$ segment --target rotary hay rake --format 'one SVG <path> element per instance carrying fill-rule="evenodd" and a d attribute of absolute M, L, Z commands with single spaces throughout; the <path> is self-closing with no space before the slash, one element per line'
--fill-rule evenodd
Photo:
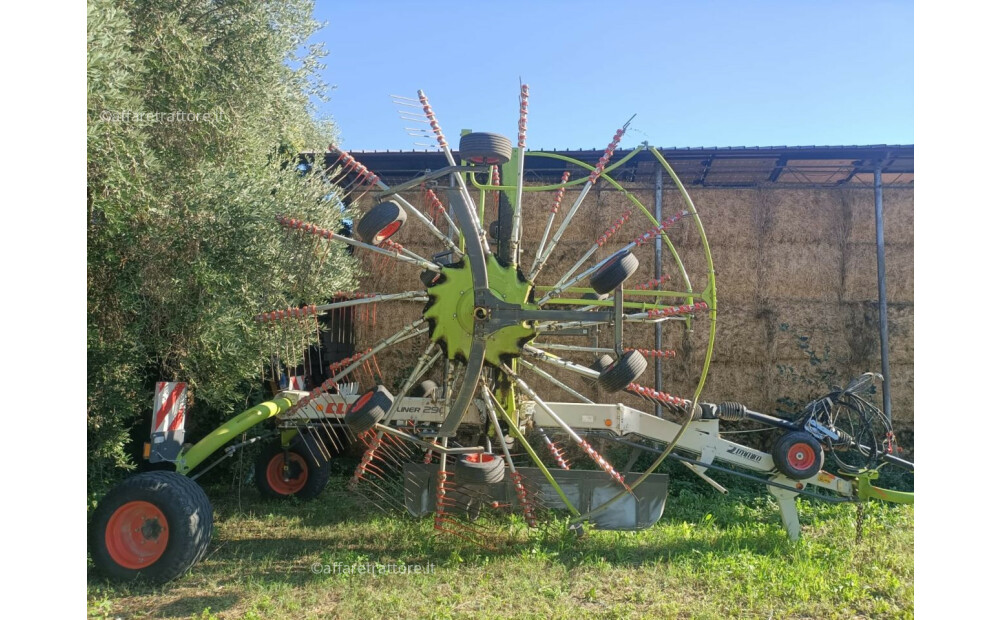
<path fill-rule="evenodd" d="M 211 507 L 194 479 L 244 446 L 273 437 L 255 468 L 257 486 L 268 496 L 314 498 L 330 480 L 330 460 L 356 442 L 363 454 L 348 485 L 382 510 L 434 516 L 434 530 L 491 546 L 491 538 L 476 519 L 483 510 L 518 511 L 532 527 L 551 509 L 568 509 L 573 528 L 643 529 L 661 518 L 667 495 L 667 475 L 654 472 L 667 458 L 676 459 L 720 492 L 727 491 L 705 473 L 714 468 L 764 482 L 777 501 L 783 525 L 793 540 L 800 535 L 794 498 L 802 494 L 832 501 L 859 501 L 871 498 L 912 503 L 912 495 L 872 486 L 883 463 L 914 468 L 894 454 L 890 421 L 869 401 L 876 375 L 868 374 L 808 405 L 794 421 L 752 411 L 738 403 L 700 402 L 711 360 L 717 316 L 716 282 L 707 237 L 692 199 L 662 154 L 644 144 L 610 163 L 630 123 L 619 128 L 595 166 L 555 153 L 526 151 L 528 86 L 521 85 L 517 147 L 500 134 L 465 133 L 455 157 L 423 91 L 414 99 L 395 97 L 412 134 L 434 139 L 448 165 L 392 187 L 347 153 L 331 148 L 337 163 L 326 172 L 354 207 L 374 202 L 346 235 L 281 213 L 276 220 L 294 242 L 326 246 L 346 244 L 360 251 L 370 290 L 334 294 L 332 303 L 265 312 L 256 317 L 274 345 L 266 354 L 275 384 L 286 374 L 288 390 L 225 423 L 193 446 L 183 445 L 183 389 L 166 387 L 158 395 L 149 460 L 172 463 L 177 472 L 149 472 L 131 477 L 102 500 L 93 517 L 91 546 L 96 566 L 113 577 L 169 580 L 184 572 L 205 553 L 211 533 Z M 654 323 L 674 330 L 677 339 L 701 343 L 689 384 L 669 393 L 639 384 L 649 358 L 677 361 L 674 350 L 626 347 L 626 334 Z M 609 173 L 647 149 L 675 185 L 685 208 L 662 221 Z M 630 205 L 560 274 L 552 267 L 566 258 L 555 251 L 599 182 L 622 194 Z M 320 316 L 348 317 L 359 349 L 323 370 L 317 368 Z M 781 431 L 769 453 L 722 438 L 719 421 L 753 420 Z M 426 342 L 397 390 L 390 389 L 377 356 L 420 341 Z M 629 393 L 666 413 L 660 417 L 621 403 L 597 403 L 569 384 L 575 375 L 604 394 Z M 567 168 L 556 185 L 525 185 L 526 157 L 554 159 Z M 626 287 L 656 243 L 667 249 L 669 273 Z M 379 304 L 408 304 L 420 314 L 386 335 L 377 324 Z M 440 250 L 426 257 L 392 238 L 413 222 Z M 413 291 L 377 292 L 397 264 L 412 272 Z M 631 447 L 631 462 L 620 472 L 590 441 Z M 236 445 L 225 445 L 251 427 L 270 420 L 271 431 Z M 548 192 L 545 211 L 528 213 L 526 194 Z M 628 472 L 640 450 L 657 454 L 645 472 Z M 649 225 L 629 240 L 615 240 L 619 233 L 643 218 Z M 671 233 L 687 227 L 697 244 L 672 244 Z M 526 220 L 543 229 L 532 251 L 527 247 Z M 539 385 L 569 395 L 569 403 L 543 399 Z M 447 208 L 436 193 L 440 179 L 449 182 Z M 834 458 L 837 474 L 823 470 L 825 454 Z M 569 450 L 587 465 L 571 469 Z M 579 335 L 591 336 L 592 345 L 572 344 Z M 419 208 L 403 195 L 420 192 Z"/>

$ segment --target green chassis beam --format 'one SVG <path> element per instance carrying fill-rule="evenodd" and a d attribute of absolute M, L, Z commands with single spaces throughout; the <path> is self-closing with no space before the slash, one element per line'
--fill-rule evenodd
<path fill-rule="evenodd" d="M 551 305 L 562 304 L 567 305 L 594 306 L 613 307 L 615 301 L 611 300 L 590 300 L 575 298 L 550 298 L 547 303 Z M 643 311 L 669 309 L 675 307 L 668 305 L 642 303 L 638 302 L 623 302 L 623 308 L 637 309 Z M 700 299 L 701 295 L 696 297 Z"/>
<path fill-rule="evenodd" d="M 292 406 L 292 401 L 287 398 L 276 398 L 273 400 L 262 403 L 241 413 L 218 427 L 189 449 L 181 453 L 176 462 L 177 472 L 186 475 L 224 445 L 252 427 L 284 412 Z"/>
<path fill-rule="evenodd" d="M 871 481 L 878 478 L 878 470 L 870 470 L 857 475 L 855 482 L 858 496 L 860 500 L 876 499 L 892 503 L 903 504 L 914 504 L 914 492 L 909 492 L 897 491 L 880 488 L 872 485 Z"/>

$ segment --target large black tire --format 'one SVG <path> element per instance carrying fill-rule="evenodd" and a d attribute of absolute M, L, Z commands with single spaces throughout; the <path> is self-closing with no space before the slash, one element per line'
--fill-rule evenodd
<path fill-rule="evenodd" d="M 627 352 L 611 365 L 603 370 L 597 382 L 602 389 L 608 392 L 616 392 L 620 391 L 639 378 L 647 368 L 647 361 L 637 350 Z"/>
<path fill-rule="evenodd" d="M 279 443 L 273 444 L 264 450 L 255 464 L 255 484 L 264 497 L 275 499 L 284 499 L 295 497 L 301 500 L 312 500 L 324 490 L 331 476 L 331 464 L 314 438 L 299 435 L 291 444 L 286 452 Z"/>
<path fill-rule="evenodd" d="M 824 454 L 821 444 L 811 435 L 804 431 L 790 431 L 780 437 L 774 444 L 771 451 L 775 466 L 778 471 L 795 480 L 804 480 L 815 476 L 822 468 L 824 460 Z"/>
<path fill-rule="evenodd" d="M 589 367 L 591 369 L 603 373 L 608 368 L 614 365 L 614 358 L 607 354 L 603 354 L 595 360 Z"/>
<path fill-rule="evenodd" d="M 590 285 L 599 295 L 613 292 L 617 287 L 625 282 L 639 268 L 639 261 L 630 251 L 621 250 L 590 276 Z"/>
<path fill-rule="evenodd" d="M 385 417 L 394 400 L 392 394 L 383 385 L 378 385 L 361 396 L 347 413 L 344 418 L 345 423 L 355 435 L 360 435 L 372 428 Z"/>
<path fill-rule="evenodd" d="M 614 364 L 614 358 L 606 354 L 601 354 L 593 363 L 589 365 L 589 368 L 598 372 L 602 373 Z M 593 384 L 597 384 L 598 378 L 589 379 Z"/>
<path fill-rule="evenodd" d="M 461 137 L 459 147 L 460 159 L 475 164 L 504 164 L 510 161 L 512 153 L 512 145 L 509 139 L 499 134 L 483 132 L 473 132 Z"/>
<path fill-rule="evenodd" d="M 92 558 L 97 569 L 112 579 L 127 581 L 139 579 L 153 583 L 163 583 L 181 576 L 206 554 L 211 538 L 213 525 L 212 508 L 207 496 L 198 484 L 180 473 L 164 471 L 150 471 L 131 476 L 112 489 L 99 503 L 91 520 L 89 536 Z"/>
<path fill-rule="evenodd" d="M 588 292 L 583 295 L 581 299 L 588 300 L 604 300 L 608 298 L 608 294 L 600 294 Z"/>
<path fill-rule="evenodd" d="M 455 483 L 474 484 L 491 484 L 503 482 L 506 470 L 503 458 L 497 455 L 487 453 L 462 455 L 457 461 L 455 468 Z"/>
<path fill-rule="evenodd" d="M 378 245 L 398 232 L 407 219 L 407 214 L 399 204 L 391 200 L 376 205 L 365 214 L 357 224 L 355 231 L 359 239 L 369 244 Z"/>

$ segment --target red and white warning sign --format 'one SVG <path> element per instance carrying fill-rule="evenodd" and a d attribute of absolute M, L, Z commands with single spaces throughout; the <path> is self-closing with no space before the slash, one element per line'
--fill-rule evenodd
<path fill-rule="evenodd" d="M 289 377 L 289 382 L 288 389 L 293 390 L 305 390 L 305 376 L 300 376 L 294 375 Z"/>
<path fill-rule="evenodd" d="M 153 406 L 152 433 L 180 430 L 184 428 L 184 420 L 186 412 L 187 384 L 182 382 L 157 382 Z"/>

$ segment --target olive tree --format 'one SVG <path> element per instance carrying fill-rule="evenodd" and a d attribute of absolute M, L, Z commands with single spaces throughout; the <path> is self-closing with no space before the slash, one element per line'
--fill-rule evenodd
<path fill-rule="evenodd" d="M 127 449 L 129 432 L 147 425 L 155 380 L 188 381 L 195 399 L 192 418 L 211 425 L 259 396 L 261 369 L 266 362 L 267 342 L 253 316 L 260 311 L 322 301 L 331 291 L 353 286 L 354 262 L 342 248 L 291 242 L 275 222 L 275 214 L 286 214 L 336 229 L 344 215 L 321 170 L 302 170 L 299 153 L 323 150 L 335 137 L 332 123 L 317 121 L 313 102 L 321 98 L 325 87 L 318 78 L 324 50 L 305 44 L 318 25 L 312 18 L 312 2 L 244 0 L 88 0 L 87 242 L 88 314 L 88 488 L 92 495 L 136 463 Z"/>

